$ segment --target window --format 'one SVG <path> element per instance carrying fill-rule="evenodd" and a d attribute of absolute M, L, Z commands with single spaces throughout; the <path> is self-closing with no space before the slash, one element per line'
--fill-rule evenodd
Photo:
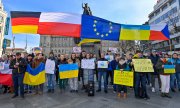
<path fill-rule="evenodd" d="M 177 0 L 171 0 L 170 3 L 170 5 L 174 4 L 176 1 Z"/>
<path fill-rule="evenodd" d="M 162 11 L 165 11 L 163 10 L 167 9 L 168 5 L 167 7 L 167 3 L 166 5 L 162 7 Z"/>

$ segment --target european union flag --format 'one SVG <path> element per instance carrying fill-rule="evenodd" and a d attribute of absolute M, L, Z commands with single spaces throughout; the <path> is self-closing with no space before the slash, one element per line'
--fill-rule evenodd
<path fill-rule="evenodd" d="M 119 41 L 120 32 L 121 26 L 120 24 L 113 23 L 113 22 L 100 18 L 92 16 L 84 15 L 82 15 L 82 23 L 81 38 L 98 39 L 102 40 L 106 40 Z"/>

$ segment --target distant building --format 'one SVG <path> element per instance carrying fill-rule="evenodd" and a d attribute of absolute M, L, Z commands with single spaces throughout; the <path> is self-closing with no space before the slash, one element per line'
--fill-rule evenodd
<path fill-rule="evenodd" d="M 40 38 L 40 47 L 42 48 L 43 52 L 47 57 L 49 53 L 49 52 L 53 51 L 56 56 L 59 54 L 71 54 L 73 51 L 73 47 L 77 46 L 77 43 L 75 39 L 71 37 L 55 36 L 57 37 L 49 36 L 45 36 L 41 35 Z M 107 49 L 108 51 L 110 47 L 114 47 L 119 49 L 117 50 L 120 51 L 119 45 L 118 43 L 120 42 L 110 41 L 102 41 L 99 43 L 95 44 L 91 43 L 87 44 L 81 46 L 81 49 L 87 52 L 97 54 L 99 53 L 99 50 L 104 51 L 102 52 L 107 52 Z"/>
<path fill-rule="evenodd" d="M 0 1 L 0 57 L 2 55 L 3 49 L 3 42 L 4 38 L 5 26 L 7 15 L 7 14 L 4 10 L 3 4 L 2 4 L 1 0 Z"/>
<path fill-rule="evenodd" d="M 169 26 L 169 30 L 171 34 L 170 36 L 170 42 L 169 41 L 153 41 L 152 44 L 153 49 L 155 49 L 159 51 L 170 51 L 170 43 L 171 41 L 172 45 L 172 49 L 178 51 L 176 50 L 180 50 L 180 31 L 175 31 L 175 28 L 180 28 L 180 0 L 158 0 L 157 4 L 154 6 L 154 10 L 149 14 L 149 24 L 154 24 L 167 23 Z"/>

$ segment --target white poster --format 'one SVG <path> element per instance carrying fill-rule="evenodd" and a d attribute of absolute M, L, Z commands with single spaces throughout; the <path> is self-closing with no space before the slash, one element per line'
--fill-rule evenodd
<path fill-rule="evenodd" d="M 108 68 L 108 61 L 98 61 L 98 68 Z"/>
<path fill-rule="evenodd" d="M 45 69 L 46 73 L 53 74 L 54 74 L 55 70 L 55 61 L 53 60 L 48 59 L 46 60 Z"/>
<path fill-rule="evenodd" d="M 73 52 L 76 53 L 81 53 L 81 47 L 73 47 Z"/>
<path fill-rule="evenodd" d="M 0 70 L 4 70 L 4 65 L 5 63 L 4 62 L 0 62 Z"/>
<path fill-rule="evenodd" d="M 109 47 L 109 50 L 113 53 L 117 53 L 118 51 L 118 49 L 113 47 Z"/>
<path fill-rule="evenodd" d="M 114 60 L 114 56 L 112 55 L 106 55 L 105 58 L 106 59 L 110 62 L 113 60 Z"/>
<path fill-rule="evenodd" d="M 81 68 L 86 69 L 95 69 L 95 63 L 94 59 L 88 59 L 90 60 L 86 59 L 82 59 L 81 62 Z"/>

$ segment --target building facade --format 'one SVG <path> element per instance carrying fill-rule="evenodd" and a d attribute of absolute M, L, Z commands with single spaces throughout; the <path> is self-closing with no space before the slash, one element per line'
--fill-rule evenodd
<path fill-rule="evenodd" d="M 70 37 L 56 36 L 52 37 L 54 36 L 49 36 L 41 35 L 40 38 L 40 46 L 42 49 L 43 53 L 47 56 L 48 56 L 49 52 L 55 52 L 53 53 L 57 56 L 59 54 L 71 54 L 73 51 L 73 47 L 76 47 L 77 45 L 77 44 L 74 39 L 75 38 Z M 110 47 L 117 48 L 119 52 L 120 51 L 119 42 L 109 41 L 102 41 L 99 43 L 95 43 L 97 44 L 92 43 L 86 44 L 81 46 L 81 49 L 87 52 L 97 54 L 98 56 L 99 50 L 100 50 L 104 52 L 108 52 L 106 51 L 109 50 Z"/>
<path fill-rule="evenodd" d="M 180 45 L 180 33 L 179 31 L 175 31 L 175 28 L 178 27 L 179 29 L 180 25 L 180 0 L 159 0 L 155 6 L 154 5 L 154 9 L 149 15 L 149 19 L 148 23 L 150 24 L 154 24 L 167 23 L 169 25 L 170 37 L 171 39 L 167 41 L 153 41 L 152 44 L 153 49 L 155 49 L 159 51 L 170 51 L 170 46 L 172 46 L 172 50 L 180 50 L 179 43 Z"/>
<path fill-rule="evenodd" d="M 3 49 L 3 42 L 4 38 L 5 26 L 7 15 L 7 14 L 4 10 L 3 4 L 2 4 L 1 0 L 0 1 L 0 57 L 2 55 Z"/>

